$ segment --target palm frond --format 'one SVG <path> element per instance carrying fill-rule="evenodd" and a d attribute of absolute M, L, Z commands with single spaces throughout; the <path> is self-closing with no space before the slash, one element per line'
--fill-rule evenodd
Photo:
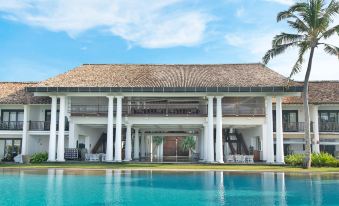
<path fill-rule="evenodd" d="M 296 21 L 292 21 L 290 20 L 286 22 L 291 26 L 291 27 L 295 29 L 300 33 L 307 33 L 310 29 L 302 20 L 298 19 L 294 20 Z"/>
<path fill-rule="evenodd" d="M 300 46 L 300 48 L 298 54 L 298 58 L 293 67 L 291 72 L 289 76 L 289 80 L 290 79 L 296 74 L 300 72 L 302 68 L 302 64 L 304 63 L 304 55 L 308 49 L 308 45 L 306 43 L 302 43 L 298 45 Z"/>
<path fill-rule="evenodd" d="M 284 44 L 280 45 L 273 45 L 273 48 L 267 51 L 263 58 L 262 57 L 263 62 L 265 65 L 272 59 L 276 56 L 283 53 L 286 49 L 297 45 L 297 42 L 293 42 L 293 43 Z"/>
<path fill-rule="evenodd" d="M 296 17 L 293 13 L 295 12 L 299 12 L 304 10 L 304 8 L 308 6 L 307 5 L 306 3 L 297 3 L 293 5 L 288 9 L 289 10 L 283 11 L 278 13 L 277 18 L 277 22 L 278 22 L 285 19 L 293 17 L 293 18 L 297 18 Z"/>
<path fill-rule="evenodd" d="M 338 57 L 339 60 L 339 47 L 336 47 L 336 46 L 324 43 L 324 51 L 329 54 L 332 55 L 334 55 Z"/>
<path fill-rule="evenodd" d="M 337 25 L 333 27 L 322 33 L 322 38 L 323 36 L 325 40 L 326 39 L 330 37 L 334 34 L 337 33 L 339 36 L 339 25 Z"/>
<path fill-rule="evenodd" d="M 325 11 L 324 16 L 325 17 L 330 19 L 332 17 L 338 14 L 339 14 L 339 2 L 338 2 L 335 0 L 331 0 L 331 1 L 328 5 Z"/>
<path fill-rule="evenodd" d="M 283 45 L 281 44 L 286 44 L 290 43 L 297 42 L 303 39 L 304 37 L 303 35 L 295 34 L 286 33 L 282 32 L 281 34 L 275 36 L 272 42 L 273 47 L 274 46 Z"/>

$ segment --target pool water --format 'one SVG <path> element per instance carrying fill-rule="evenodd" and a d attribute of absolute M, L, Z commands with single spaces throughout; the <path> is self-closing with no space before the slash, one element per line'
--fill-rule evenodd
<path fill-rule="evenodd" d="M 173 172 L 151 171 L 105 170 L 82 170 L 78 171 L 57 169 L 39 170 L 20 170 L 0 169 L 0 205 L 92 205 L 182 205 L 339 205 L 339 174 L 298 174 L 265 172 L 261 173 L 244 173 L 212 171 L 202 172 Z"/>

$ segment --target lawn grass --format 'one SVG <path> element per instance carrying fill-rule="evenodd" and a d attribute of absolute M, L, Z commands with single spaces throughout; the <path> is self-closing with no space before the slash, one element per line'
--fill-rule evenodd
<path fill-rule="evenodd" d="M 7 168 L 30 169 L 44 169 L 53 168 L 76 169 L 124 169 L 147 170 L 151 169 L 154 170 L 171 170 L 175 171 L 186 170 L 221 170 L 230 171 L 259 172 L 263 171 L 284 172 L 339 172 L 339 167 L 314 167 L 310 169 L 303 169 L 299 167 L 286 166 L 280 165 L 232 165 L 210 164 L 185 164 L 145 163 L 52 163 L 30 164 L 8 164 L 0 163 L 0 168 Z"/>

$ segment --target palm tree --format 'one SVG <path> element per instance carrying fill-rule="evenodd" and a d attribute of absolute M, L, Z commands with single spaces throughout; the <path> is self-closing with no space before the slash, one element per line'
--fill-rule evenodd
<path fill-rule="evenodd" d="M 324 41 L 336 34 L 339 36 L 339 25 L 331 26 L 331 24 L 339 13 L 339 4 L 336 0 L 332 0 L 326 5 L 324 0 L 306 0 L 308 1 L 296 3 L 289 8 L 288 10 L 280 12 L 277 16 L 277 21 L 287 20 L 288 25 L 293 29 L 296 30 L 296 33 L 287 33 L 283 32 L 275 36 L 272 42 L 272 49 L 268 50 L 262 59 L 265 65 L 274 57 L 285 52 L 289 48 L 298 48 L 299 51 L 297 60 L 292 69 L 289 79 L 297 73 L 301 71 L 302 66 L 304 62 L 304 55 L 309 52 L 309 56 L 306 73 L 305 75 L 303 89 L 303 101 L 305 117 L 305 153 L 304 168 L 311 168 L 311 150 L 310 145 L 311 141 L 310 130 L 310 121 L 308 99 L 308 89 L 310 73 L 311 73 L 312 63 L 314 53 L 318 46 L 322 46 L 325 52 L 331 55 L 336 55 L 339 59 L 339 47 L 329 44 Z"/>
<path fill-rule="evenodd" d="M 196 143 L 196 142 L 193 136 L 189 136 L 187 137 L 186 137 L 182 140 L 180 145 L 182 150 L 185 151 L 189 151 L 189 156 L 191 156 L 191 155 L 194 151 L 194 150 Z"/>
<path fill-rule="evenodd" d="M 154 136 L 153 138 L 152 136 L 152 141 L 154 144 L 153 150 L 155 150 L 156 148 L 157 152 L 157 158 L 160 158 L 160 145 L 161 145 L 163 141 L 163 137 L 159 136 Z"/>

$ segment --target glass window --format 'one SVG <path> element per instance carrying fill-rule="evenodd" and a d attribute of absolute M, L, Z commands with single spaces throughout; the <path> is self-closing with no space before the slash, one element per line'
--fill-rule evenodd
<path fill-rule="evenodd" d="M 3 112 L 2 119 L 2 121 L 9 121 L 9 118 L 10 112 Z"/>
<path fill-rule="evenodd" d="M 319 116 L 320 122 L 329 122 L 338 123 L 339 121 L 339 111 L 319 111 Z"/>
<path fill-rule="evenodd" d="M 45 121 L 50 122 L 51 120 L 51 110 L 46 110 L 45 113 Z M 57 120 L 56 120 L 58 123 L 59 119 L 59 111 L 57 111 L 57 118 L 56 116 Z"/>
<path fill-rule="evenodd" d="M 24 112 L 18 112 L 17 115 L 17 121 L 23 121 L 24 119 Z"/>
<path fill-rule="evenodd" d="M 4 121 L 9 121 L 14 122 L 19 121 L 23 121 L 23 114 L 24 114 L 23 110 L 4 110 L 2 111 L 1 120 Z"/>

